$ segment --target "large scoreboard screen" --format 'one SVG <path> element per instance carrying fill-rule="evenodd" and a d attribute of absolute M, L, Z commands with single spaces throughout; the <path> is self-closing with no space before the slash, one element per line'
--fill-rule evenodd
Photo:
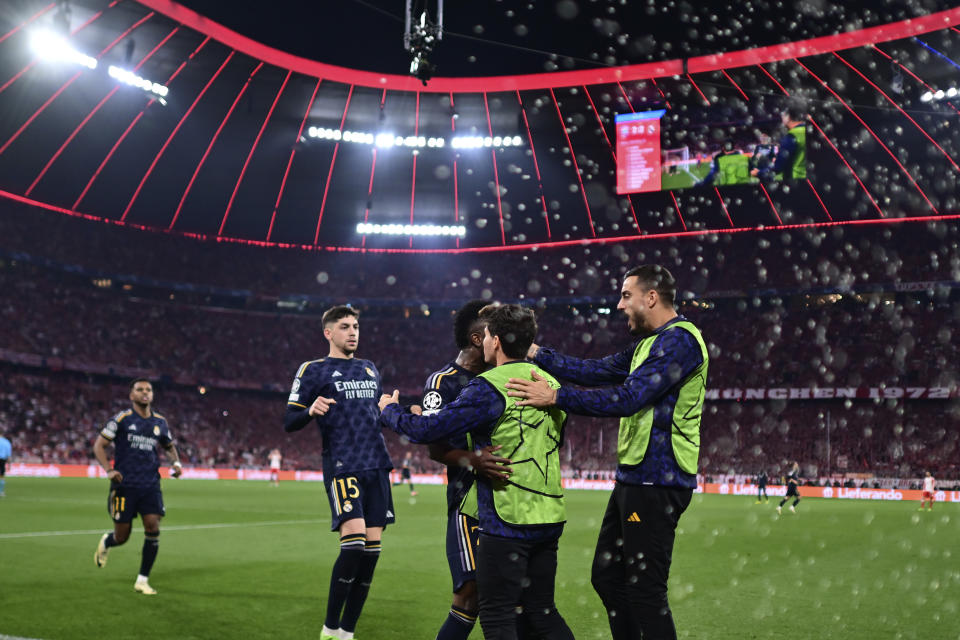
<path fill-rule="evenodd" d="M 660 120 L 666 110 L 653 111 L 616 115 L 617 193 L 621 194 L 661 190 L 661 141 Z"/>

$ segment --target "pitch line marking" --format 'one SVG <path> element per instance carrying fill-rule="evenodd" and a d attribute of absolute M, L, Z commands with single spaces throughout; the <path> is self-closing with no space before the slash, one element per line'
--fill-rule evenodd
<path fill-rule="evenodd" d="M 315 524 L 327 521 L 320 519 L 310 519 L 308 520 L 293 520 L 238 523 L 220 523 L 193 525 L 165 526 L 161 528 L 165 531 L 183 531 L 232 528 L 260 526 L 274 526 L 304 524 Z M 12 533 L 0 534 L 0 539 L 11 539 L 39 537 L 79 535 L 90 535 L 104 532 L 104 528 L 97 529 L 56 531 L 47 531 Z M 0 635 L 0 640 L 8 640 L 7 636 Z"/>

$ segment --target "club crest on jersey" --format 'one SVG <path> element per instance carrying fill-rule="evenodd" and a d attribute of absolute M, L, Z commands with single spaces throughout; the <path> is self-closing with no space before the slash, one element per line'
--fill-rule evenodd
<path fill-rule="evenodd" d="M 431 390 L 423 397 L 423 409 L 430 410 L 435 410 L 439 409 L 442 403 L 442 397 L 437 391 Z"/>
<path fill-rule="evenodd" d="M 365 367 L 365 370 L 368 375 L 372 377 L 375 377 L 375 373 L 374 372 L 371 368 L 367 367 Z"/>
<path fill-rule="evenodd" d="M 293 394 L 297 393 L 300 387 L 300 379 L 296 378 L 293 383 L 291 390 L 291 394 Z"/>
<path fill-rule="evenodd" d="M 159 436 L 160 434 L 160 427 L 157 425 L 155 425 L 153 429 L 155 435 Z"/>
<path fill-rule="evenodd" d="M 353 507 L 352 503 L 349 500 L 344 502 L 343 506 L 343 510 L 348 513 L 352 511 Z"/>

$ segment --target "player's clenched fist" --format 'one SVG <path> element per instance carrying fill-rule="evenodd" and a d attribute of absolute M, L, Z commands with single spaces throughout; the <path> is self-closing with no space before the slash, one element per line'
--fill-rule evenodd
<path fill-rule="evenodd" d="M 309 416 L 321 416 L 327 413 L 332 405 L 336 404 L 336 400 L 331 398 L 326 398 L 319 395 L 309 408 Z"/>
<path fill-rule="evenodd" d="M 383 394 L 379 400 L 378 405 L 381 411 L 382 412 L 387 405 L 393 404 L 397 404 L 399 401 L 399 390 L 394 390 L 392 394 Z"/>

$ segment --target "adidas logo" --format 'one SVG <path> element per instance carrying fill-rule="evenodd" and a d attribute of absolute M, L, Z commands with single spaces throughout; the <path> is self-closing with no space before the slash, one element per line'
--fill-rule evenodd
<path fill-rule="evenodd" d="M 636 512 L 634 512 L 627 518 L 627 522 L 633 522 L 637 523 L 641 522 L 641 519 Z"/>
<path fill-rule="evenodd" d="M 342 376 L 342 374 L 338 371 L 334 371 L 331 377 L 335 377 Z"/>
<path fill-rule="evenodd" d="M 388 518 L 392 518 L 395 517 L 393 512 L 391 510 L 387 510 L 387 512 L 386 514 Z"/>

